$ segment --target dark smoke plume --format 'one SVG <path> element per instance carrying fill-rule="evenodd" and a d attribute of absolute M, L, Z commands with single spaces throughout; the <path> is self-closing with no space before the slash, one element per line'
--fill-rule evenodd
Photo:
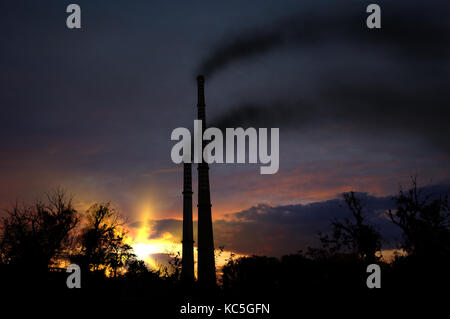
<path fill-rule="evenodd" d="M 211 126 L 217 127 L 223 130 L 228 127 L 278 127 L 282 130 L 302 130 L 308 125 L 313 125 L 317 127 L 330 125 L 372 134 L 390 136 L 395 133 L 406 132 L 414 136 L 423 136 L 436 148 L 450 155 L 450 127 L 447 122 L 450 117 L 450 97 L 446 92 L 450 92 L 450 85 L 441 89 L 432 89 L 412 90 L 401 93 L 381 85 L 375 85 L 376 91 L 369 86 L 357 85 L 351 87 L 345 86 L 339 86 L 327 87 L 315 97 L 308 101 L 302 100 L 295 103 L 281 102 L 266 104 L 243 103 L 231 109 L 222 116 L 213 121 Z M 434 97 L 430 101 L 430 96 Z"/>
<path fill-rule="evenodd" d="M 279 49 L 297 50 L 301 54 L 308 54 L 308 48 L 325 48 L 329 63 L 343 63 L 330 48 L 343 49 L 348 53 L 347 59 L 348 71 L 337 74 L 324 68 L 326 78 L 315 92 L 301 92 L 302 98 L 296 103 L 281 100 L 275 96 L 274 103 L 253 103 L 250 96 L 243 102 L 231 108 L 220 117 L 212 121 L 211 125 L 222 128 L 231 127 L 277 127 L 294 130 L 304 129 L 308 125 L 334 124 L 372 134 L 382 134 L 405 133 L 425 137 L 430 144 L 450 155 L 450 128 L 447 123 L 450 116 L 450 83 L 449 72 L 450 24 L 446 14 L 448 7 L 444 1 L 439 1 L 433 6 L 428 6 L 422 2 L 410 2 L 406 5 L 389 2 L 379 2 L 382 9 L 382 29 L 370 31 L 365 25 L 366 13 L 362 5 L 355 8 L 329 9 L 317 14 L 302 13 L 279 21 L 263 29 L 231 37 L 230 45 L 222 45 L 213 50 L 201 66 L 210 77 L 230 66 L 235 62 Z M 351 57 L 359 58 L 368 52 L 376 54 L 377 60 L 366 66 L 374 70 L 379 66 L 396 65 L 392 73 L 378 74 L 374 77 L 367 77 L 364 70 L 352 68 Z M 319 59 L 316 66 L 320 67 L 323 62 Z M 345 79 L 358 79 L 354 83 Z M 396 82 L 390 80 L 395 77 Z"/>
<path fill-rule="evenodd" d="M 446 1 L 437 1 L 434 6 L 427 7 L 423 2 L 410 1 L 405 6 L 387 1 L 378 2 L 383 7 L 382 26 L 381 30 L 369 30 L 364 23 L 367 16 L 364 4 L 350 7 L 338 7 L 334 4 L 327 6 L 320 7 L 321 11 L 301 12 L 254 30 L 245 30 L 237 34 L 230 34 L 228 38 L 215 46 L 197 68 L 196 74 L 205 74 L 209 79 L 235 62 L 242 60 L 247 60 L 274 50 L 296 47 L 303 49 L 313 46 L 318 46 L 333 41 L 338 41 L 344 46 L 357 41 L 359 46 L 379 47 L 412 57 L 427 57 L 448 58 L 449 43 L 448 39 L 450 35 L 448 17 L 448 7 Z"/>
<path fill-rule="evenodd" d="M 203 74 L 208 78 L 217 71 L 226 67 L 230 63 L 241 58 L 249 58 L 263 53 L 269 51 L 282 44 L 282 35 L 278 32 L 253 31 L 251 32 L 247 32 L 234 38 L 228 43 L 218 47 L 210 57 L 203 62 L 199 69 L 198 74 Z"/>

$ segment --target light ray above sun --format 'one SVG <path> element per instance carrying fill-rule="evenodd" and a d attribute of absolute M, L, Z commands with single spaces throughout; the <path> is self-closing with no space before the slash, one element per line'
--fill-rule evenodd
<path fill-rule="evenodd" d="M 158 270 L 169 265 L 168 261 L 176 256 L 180 258 L 182 257 L 182 245 L 180 240 L 175 237 L 169 232 L 163 232 L 161 236 L 157 238 L 153 238 L 152 235 L 154 231 L 152 228 L 151 209 L 147 204 L 140 217 L 140 227 L 136 230 L 130 232 L 129 243 L 133 248 L 135 253 L 138 258 L 146 263 L 148 267 L 154 270 Z M 220 268 L 229 261 L 232 255 L 235 257 L 241 257 L 246 255 L 233 253 L 232 251 L 224 250 L 222 251 L 216 250 L 216 268 Z M 197 247 L 194 247 L 194 253 L 195 267 L 196 269 L 197 251 Z"/>

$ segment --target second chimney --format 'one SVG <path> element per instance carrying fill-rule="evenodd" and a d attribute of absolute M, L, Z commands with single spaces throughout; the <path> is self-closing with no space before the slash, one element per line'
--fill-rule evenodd
<path fill-rule="evenodd" d="M 209 174 L 209 165 L 203 161 L 198 164 L 198 280 L 201 286 L 214 286 L 216 283 L 213 233 L 211 208 Z M 197 106 L 198 110 L 198 119 L 203 121 L 203 132 L 206 128 L 206 122 L 204 86 L 204 77 L 200 75 L 197 77 L 198 93 L 198 102 Z"/>

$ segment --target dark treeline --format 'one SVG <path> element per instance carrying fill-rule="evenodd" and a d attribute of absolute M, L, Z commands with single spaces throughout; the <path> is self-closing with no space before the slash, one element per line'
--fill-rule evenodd
<path fill-rule="evenodd" d="M 364 204 L 353 191 L 343 195 L 348 211 L 348 218 L 332 221 L 330 233 L 319 234 L 322 245 L 279 258 L 260 256 L 236 258 L 232 256 L 220 271 L 217 290 L 207 294 L 211 302 L 222 300 L 266 302 L 296 298 L 303 296 L 327 295 L 331 298 L 350 292 L 360 296 L 371 296 L 385 292 L 397 295 L 401 291 L 411 293 L 425 293 L 445 289 L 450 282 L 450 215 L 447 194 L 423 194 L 413 178 L 411 187 L 407 190 L 402 190 L 394 197 L 395 209 L 385 212 L 385 217 L 400 228 L 403 235 L 398 247 L 405 253 L 397 255 L 389 262 L 382 258 L 382 237 L 378 229 L 369 223 L 365 213 Z M 76 298 L 86 301 L 91 299 L 144 301 L 152 300 L 159 305 L 176 304 L 188 301 L 207 302 L 198 286 L 186 286 L 180 279 L 180 260 L 178 255 L 170 263 L 172 270 L 149 270 L 143 262 L 136 257 L 131 246 L 126 243 L 126 231 L 123 218 L 108 204 L 94 204 L 83 214 L 78 213 L 73 206 L 71 199 L 59 190 L 31 206 L 17 204 L 2 218 L 0 234 L 0 281 L 2 289 L 7 290 L 10 296 L 37 298 L 41 297 L 57 299 Z M 67 274 L 64 267 L 72 263 L 79 265 L 82 273 L 82 289 L 68 289 L 66 285 Z M 381 268 L 381 289 L 369 289 L 366 284 L 368 264 L 378 264 Z"/>
<path fill-rule="evenodd" d="M 30 206 L 16 204 L 12 209 L 6 211 L 6 216 L 2 218 L 0 244 L 1 251 L 0 258 L 1 265 L 7 265 L 19 268 L 32 268 L 35 273 L 43 273 L 64 267 L 71 263 L 75 263 L 79 265 L 86 271 L 111 275 L 117 277 L 119 269 L 130 270 L 135 269 L 140 261 L 136 259 L 131 246 L 125 243 L 126 231 L 122 217 L 113 209 L 109 203 L 92 205 L 84 214 L 79 214 L 73 206 L 72 201 L 63 190 L 58 190 L 48 195 L 45 201 L 39 201 Z"/>
<path fill-rule="evenodd" d="M 122 292 L 123 283 L 128 281 L 132 285 L 137 278 L 156 282 L 151 286 L 156 287 L 161 277 L 160 271 L 150 271 L 142 260 L 138 259 L 125 239 L 127 234 L 124 218 L 108 203 L 94 204 L 83 215 L 75 210 L 71 199 L 64 191 L 59 189 L 47 195 L 45 200 L 39 201 L 32 205 L 22 205 L 18 203 L 6 211 L 6 215 L 2 218 L 0 226 L 0 282 L 11 297 L 23 298 L 24 294 L 33 297 L 45 295 L 51 298 L 65 298 L 69 295 L 85 297 L 108 298 L 109 293 L 114 292 L 114 297 L 119 299 L 130 295 Z M 83 289 L 68 289 L 66 283 L 67 276 L 66 269 L 69 264 L 80 265 Z M 167 272 L 166 279 L 173 279 Z"/>
<path fill-rule="evenodd" d="M 414 179 L 412 187 L 406 191 L 401 190 L 399 194 L 393 198 L 397 208 L 386 211 L 386 217 L 401 229 L 403 238 L 399 246 L 404 253 L 395 255 L 392 260 L 387 261 L 382 258 L 382 237 L 377 229 L 368 223 L 364 215 L 364 206 L 354 192 L 344 193 L 344 198 L 349 210 L 349 217 L 332 222 L 332 232 L 320 235 L 322 247 L 312 248 L 290 255 L 284 256 L 280 259 L 267 257 L 255 256 L 229 260 L 228 264 L 223 267 L 223 289 L 230 290 L 237 289 L 236 293 L 266 293 L 264 287 L 281 292 L 294 287 L 301 287 L 310 291 L 327 289 L 334 290 L 349 289 L 366 290 L 367 266 L 374 263 L 382 267 L 382 289 L 411 289 L 417 291 L 424 288 L 439 287 L 443 288 L 448 284 L 450 276 L 450 215 L 447 194 L 421 194 Z"/>

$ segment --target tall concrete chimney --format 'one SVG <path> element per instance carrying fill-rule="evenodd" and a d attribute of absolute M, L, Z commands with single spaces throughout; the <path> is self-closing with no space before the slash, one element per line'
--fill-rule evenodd
<path fill-rule="evenodd" d="M 194 254 L 193 247 L 194 249 L 193 230 L 192 201 L 192 163 L 184 163 L 183 185 L 183 227 L 182 250 L 182 279 L 186 284 L 190 284 L 194 282 Z"/>
<path fill-rule="evenodd" d="M 211 208 L 209 174 L 209 165 L 203 161 L 198 164 L 198 281 L 201 286 L 212 286 L 216 284 L 214 248 Z M 198 91 L 198 119 L 202 121 L 203 132 L 206 128 L 205 100 L 204 91 L 204 77 L 200 75 L 197 77 Z"/>

